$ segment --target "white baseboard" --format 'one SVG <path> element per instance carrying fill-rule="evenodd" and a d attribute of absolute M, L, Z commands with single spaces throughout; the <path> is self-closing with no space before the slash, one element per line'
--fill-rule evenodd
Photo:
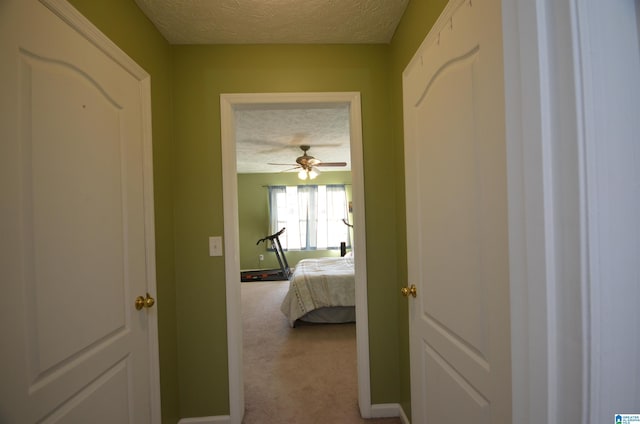
<path fill-rule="evenodd" d="M 402 407 L 396 403 L 390 403 L 388 404 L 379 404 L 371 405 L 371 418 L 377 418 L 400 417 L 403 424 L 410 424 L 410 423 Z M 231 417 L 227 415 L 228 416 L 214 416 L 206 417 L 184 418 L 179 420 L 177 424 L 231 424 Z"/>
<path fill-rule="evenodd" d="M 178 424 L 218 424 L 222 423 L 229 424 L 231 423 L 231 417 L 227 415 L 228 416 L 215 416 L 203 417 L 187 418 L 183 418 L 178 421 Z"/>
<path fill-rule="evenodd" d="M 371 418 L 379 418 L 396 417 L 400 417 L 403 424 L 410 424 L 410 423 L 403 409 L 400 404 L 396 403 L 390 403 L 388 404 L 377 404 L 371 405 Z"/>
<path fill-rule="evenodd" d="M 401 406 L 400 409 L 400 418 L 402 423 L 405 424 L 410 424 L 410 422 L 408 418 L 405 413 L 404 409 Z"/>

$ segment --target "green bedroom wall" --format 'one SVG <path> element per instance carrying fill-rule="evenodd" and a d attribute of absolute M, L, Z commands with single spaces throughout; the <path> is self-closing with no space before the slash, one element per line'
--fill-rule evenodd
<path fill-rule="evenodd" d="M 389 141 L 391 134 L 389 76 L 388 69 L 389 45 L 216 45 L 212 46 L 174 46 L 174 93 L 176 164 L 175 220 L 176 224 L 176 263 L 178 287 L 178 303 L 181 412 L 187 417 L 228 414 L 228 400 L 224 260 L 207 256 L 207 236 L 223 234 L 219 94 L 226 93 L 356 91 L 361 92 L 366 212 L 370 349 L 372 399 L 374 403 L 397 402 L 399 390 L 397 302 L 388 302 L 397 292 L 395 255 L 389 253 L 389 246 L 396 246 L 395 207 L 387 198 L 397 186 L 396 176 L 387 161 L 394 155 L 393 146 Z"/>
<path fill-rule="evenodd" d="M 410 413 L 410 378 L 407 321 L 407 303 L 396 294 L 406 282 L 406 248 L 401 72 L 446 4 L 444 0 L 411 0 L 391 45 L 336 45 L 170 46 L 132 0 L 69 0 L 73 5 L 146 70 L 151 74 L 158 309 L 163 423 L 176 423 L 178 418 L 223 415 L 228 413 L 228 391 L 224 265 L 223 258 L 208 256 L 207 237 L 223 234 L 219 95 L 223 93 L 270 92 L 355 91 L 361 92 L 365 183 L 371 383 L 372 403 L 401 403 L 406 413 Z"/>
<path fill-rule="evenodd" d="M 398 244 L 395 251 L 398 268 L 397 279 L 398 283 L 397 290 L 408 283 L 407 268 L 405 187 L 404 182 L 404 144 L 403 121 L 402 84 L 402 73 L 435 22 L 447 4 L 447 0 L 433 0 L 427 1 L 411 0 L 407 7 L 390 45 L 391 103 L 392 114 L 391 119 L 395 170 L 399 183 L 395 192 L 396 224 Z M 409 418 L 411 413 L 410 372 L 408 312 L 408 303 L 405 299 L 401 299 L 398 309 L 400 315 L 398 328 L 399 348 L 400 385 L 399 402 Z"/>
<path fill-rule="evenodd" d="M 176 340 L 177 336 L 174 267 L 173 211 L 174 204 L 172 187 L 174 183 L 172 132 L 172 51 L 170 46 L 132 0 L 69 0 L 71 4 L 77 9 L 151 75 L 152 126 L 154 183 L 156 258 L 157 306 L 159 333 L 159 350 L 163 423 L 176 423 L 179 417 L 178 390 L 178 365 Z"/>
<path fill-rule="evenodd" d="M 269 244 L 262 243 L 256 245 L 257 240 L 264 238 L 269 232 L 269 208 L 268 185 L 304 185 L 302 181 L 298 179 L 296 173 L 258 173 L 256 174 L 238 174 L 238 210 L 239 226 L 240 266 L 241 270 L 262 269 L 278 269 L 279 265 L 274 252 L 266 250 Z M 322 172 L 311 184 L 323 185 L 330 184 L 344 184 L 348 202 L 352 200 L 351 179 L 351 172 L 338 171 L 336 172 Z M 339 256 L 340 250 L 328 250 L 296 251 L 292 250 L 285 253 L 289 266 L 293 268 L 300 259 L 333 256 Z M 264 255 L 264 261 L 259 261 L 259 254 Z M 349 220 L 352 223 L 352 217 L 348 216 Z"/>

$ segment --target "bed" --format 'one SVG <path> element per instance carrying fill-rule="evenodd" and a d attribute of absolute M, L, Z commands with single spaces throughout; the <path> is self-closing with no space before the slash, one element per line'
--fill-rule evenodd
<path fill-rule="evenodd" d="M 300 260 L 290 279 L 289 289 L 281 305 L 281 310 L 287 318 L 291 327 L 295 327 L 296 320 L 315 323 L 334 323 L 355 322 L 355 285 L 353 256 Z"/>

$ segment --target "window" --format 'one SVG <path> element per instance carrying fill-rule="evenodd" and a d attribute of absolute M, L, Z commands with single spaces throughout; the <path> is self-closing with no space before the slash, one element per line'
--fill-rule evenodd
<path fill-rule="evenodd" d="M 336 249 L 340 247 L 340 243 L 344 242 L 350 247 L 349 227 L 343 223 L 343 219 L 348 220 L 348 207 L 345 185 L 304 185 L 300 186 L 269 186 L 270 202 L 270 232 L 275 233 L 285 226 L 286 230 L 280 240 L 283 248 L 297 250 L 324 249 Z"/>

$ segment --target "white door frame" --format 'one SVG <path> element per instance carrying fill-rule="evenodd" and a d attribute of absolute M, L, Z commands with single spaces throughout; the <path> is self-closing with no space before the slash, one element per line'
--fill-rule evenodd
<path fill-rule="evenodd" d="M 365 214 L 360 93 L 356 92 L 325 92 L 321 93 L 274 93 L 220 94 L 221 116 L 221 138 L 223 181 L 225 268 L 226 279 L 227 331 L 229 382 L 230 423 L 240 423 L 244 414 L 244 394 L 242 368 L 242 328 L 240 288 L 239 235 L 235 130 L 234 110 L 238 107 L 254 104 L 289 104 L 338 103 L 349 104 L 351 149 L 351 164 L 354 212 L 354 226 L 360 230 L 354 232 L 354 260 L 356 272 L 356 294 L 358 397 L 361 415 L 366 418 L 371 416 L 368 322 L 367 294 Z"/>
<path fill-rule="evenodd" d="M 634 279 L 640 272 L 638 261 L 622 263 L 618 258 L 631 250 L 638 257 L 638 235 L 637 216 L 631 218 L 627 212 L 640 209 L 637 183 L 640 173 L 623 158 L 638 156 L 637 141 L 640 137 L 638 120 L 625 116 L 625 112 L 640 110 L 639 82 L 638 17 L 630 12 L 634 2 L 600 2 L 596 0 L 503 0 L 503 33 L 504 41 L 509 212 L 513 389 L 513 422 L 521 424 L 579 422 L 587 424 L 612 419 L 613 412 L 630 414 L 635 411 L 609 411 L 622 396 L 627 400 L 624 405 L 637 406 L 640 393 L 631 370 L 640 368 L 640 336 L 636 333 L 640 312 L 628 312 L 625 320 L 610 318 L 612 301 L 640 298 L 640 287 Z M 601 339 L 608 337 L 608 342 L 620 334 L 618 348 L 629 353 L 622 364 L 611 356 L 600 356 Z M 610 374 L 619 377 L 620 387 L 613 386 Z M 611 184 L 618 171 L 627 177 Z M 614 229 L 618 236 L 604 239 Z M 619 190 L 626 191 L 627 197 L 614 192 Z M 618 70 L 613 78 L 608 71 Z M 633 89 L 630 96 L 620 95 Z"/>

